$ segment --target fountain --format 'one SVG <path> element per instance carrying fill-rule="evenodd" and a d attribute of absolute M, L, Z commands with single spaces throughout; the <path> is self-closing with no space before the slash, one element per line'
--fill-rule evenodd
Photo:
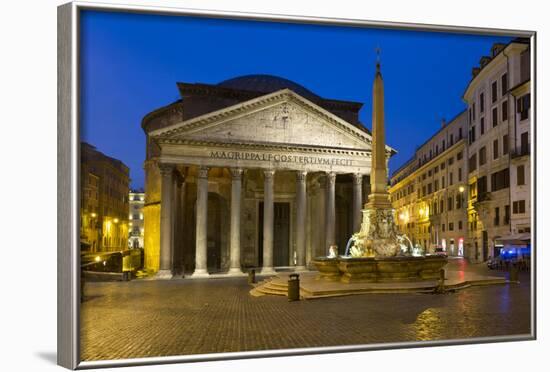
<path fill-rule="evenodd" d="M 333 250 L 327 257 L 318 257 L 313 262 L 319 271 L 321 279 L 338 280 L 345 283 L 358 282 L 412 282 L 427 280 L 437 280 L 440 275 L 440 271 L 447 263 L 447 257 L 442 255 L 434 255 L 424 254 L 423 250 L 414 246 L 407 236 L 399 234 L 394 218 L 395 212 L 390 204 L 387 188 L 387 154 L 384 137 L 384 101 L 383 84 L 379 60 L 376 66 L 376 72 L 373 89 L 372 148 L 371 192 L 362 212 L 362 222 L 360 230 L 351 237 L 346 248 L 345 255 L 341 256 L 335 255 Z"/>

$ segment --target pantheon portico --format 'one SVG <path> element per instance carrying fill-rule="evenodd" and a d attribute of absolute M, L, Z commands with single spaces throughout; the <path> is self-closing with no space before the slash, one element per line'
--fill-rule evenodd
<path fill-rule="evenodd" d="M 225 81 L 217 85 L 178 83 L 181 99 L 148 114 L 143 120 L 142 126 L 147 136 L 146 173 L 146 197 L 144 209 L 145 268 L 163 278 L 178 276 L 206 277 L 211 274 L 241 275 L 245 269 L 256 267 L 263 274 L 273 274 L 276 268 L 305 270 L 314 257 L 326 254 L 330 245 L 337 245 L 340 252 L 344 252 L 346 242 L 352 233 L 359 230 L 362 206 L 368 193 L 368 179 L 371 169 L 371 135 L 358 118 L 361 103 L 321 98 L 300 85 L 285 79 L 267 75 L 249 75 Z M 387 160 L 395 151 L 386 147 Z"/>

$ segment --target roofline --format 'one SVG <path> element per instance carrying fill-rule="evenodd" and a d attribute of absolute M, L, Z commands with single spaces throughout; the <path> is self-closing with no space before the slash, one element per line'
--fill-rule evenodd
<path fill-rule="evenodd" d="M 497 55 L 493 56 L 490 60 L 485 66 L 481 67 L 479 72 L 474 76 L 472 76 L 466 87 L 462 96 L 463 101 L 466 101 L 465 97 L 471 86 L 477 78 L 481 75 L 482 71 L 487 71 L 488 66 L 490 66 L 494 61 L 496 59 L 503 53 L 506 57 L 505 50 L 513 44 L 521 44 L 526 45 L 530 48 L 530 40 L 526 38 L 517 37 L 507 43 Z"/>
<path fill-rule="evenodd" d="M 420 148 L 421 148 L 429 142 L 438 134 L 445 129 L 450 125 L 456 120 L 457 120 L 459 116 L 466 113 L 468 109 L 464 109 L 454 116 L 449 122 L 449 123 L 439 129 L 425 141 L 420 145 L 417 148 L 412 156 L 404 163 L 397 169 L 393 172 L 392 171 L 392 176 L 389 178 L 393 178 L 396 173 L 400 171 L 412 162 L 416 161 L 416 155 Z"/>

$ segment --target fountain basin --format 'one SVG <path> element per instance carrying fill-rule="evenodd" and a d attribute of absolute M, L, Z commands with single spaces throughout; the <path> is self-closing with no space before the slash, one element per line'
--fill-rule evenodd
<path fill-rule="evenodd" d="M 314 264 L 319 272 L 319 278 L 336 281 L 340 280 L 341 276 L 339 269 L 339 258 L 318 257 L 314 260 Z"/>
<path fill-rule="evenodd" d="M 332 280 L 339 280 L 344 283 L 363 282 L 414 282 L 428 280 L 438 280 L 440 275 L 440 271 L 447 263 L 447 257 L 443 255 L 429 255 L 420 257 L 406 256 L 384 257 L 362 257 L 358 258 L 348 257 L 329 258 L 323 257 L 318 258 L 313 261 L 320 274 L 320 278 Z"/>

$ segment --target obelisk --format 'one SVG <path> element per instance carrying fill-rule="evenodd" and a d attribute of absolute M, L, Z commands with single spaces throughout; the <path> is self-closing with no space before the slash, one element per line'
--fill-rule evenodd
<path fill-rule="evenodd" d="M 389 200 L 389 194 L 387 190 L 387 166 L 385 144 L 384 111 L 384 91 L 382 75 L 380 69 L 380 61 L 378 60 L 376 66 L 376 72 L 373 87 L 372 127 L 372 150 L 370 184 L 371 188 L 371 192 L 368 198 L 365 208 L 372 209 L 377 209 L 391 208 L 391 204 Z"/>
<path fill-rule="evenodd" d="M 394 219 L 394 211 L 390 202 L 387 186 L 387 164 L 385 140 L 384 105 L 384 91 L 382 75 L 380 69 L 380 62 L 378 58 L 373 86 L 372 131 L 372 149 L 370 183 L 371 192 L 362 212 L 363 218 L 358 238 L 360 248 L 354 252 L 355 256 L 374 257 L 395 256 L 400 252 L 400 246 L 397 240 L 397 226 Z"/>

